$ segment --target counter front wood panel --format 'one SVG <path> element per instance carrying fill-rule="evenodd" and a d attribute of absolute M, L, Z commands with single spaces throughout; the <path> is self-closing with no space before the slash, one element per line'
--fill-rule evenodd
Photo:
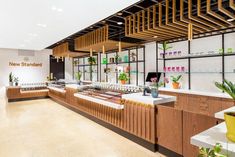
<path fill-rule="evenodd" d="M 48 90 L 46 89 L 31 90 L 27 91 L 22 91 L 20 87 L 10 87 L 6 89 L 6 93 L 8 100 L 21 99 L 34 98 L 47 97 L 48 95 Z"/>
<path fill-rule="evenodd" d="M 215 118 L 204 115 L 188 112 L 183 112 L 183 156 L 186 157 L 194 157 L 198 156 L 198 154 L 199 148 L 190 144 L 190 138 L 195 135 L 216 125 L 217 123 L 217 119 Z"/>
<path fill-rule="evenodd" d="M 173 107 L 164 106 L 162 105 L 158 105 L 157 108 L 158 108 L 157 117 L 157 130 L 158 144 L 164 147 L 177 153 L 182 155 L 183 150 L 182 145 L 183 141 L 183 129 L 182 131 L 183 126 L 181 125 L 183 125 L 182 120 L 183 122 L 183 111 L 178 109 L 174 109 Z"/>

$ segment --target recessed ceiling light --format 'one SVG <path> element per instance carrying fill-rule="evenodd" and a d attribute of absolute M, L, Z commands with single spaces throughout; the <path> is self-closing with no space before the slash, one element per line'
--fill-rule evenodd
<path fill-rule="evenodd" d="M 231 22 L 235 20 L 235 19 L 227 19 L 228 22 Z"/>
<path fill-rule="evenodd" d="M 52 5 L 51 10 L 59 12 L 62 12 L 64 10 L 61 8 L 59 8 L 55 6 L 53 6 Z"/>
<path fill-rule="evenodd" d="M 117 22 L 118 25 L 122 25 L 124 23 L 122 22 Z"/>
<path fill-rule="evenodd" d="M 153 36 L 153 38 L 158 38 L 158 36 Z"/>
<path fill-rule="evenodd" d="M 107 22 L 104 20 L 100 22 L 105 23 Z"/>
<path fill-rule="evenodd" d="M 89 28 L 92 29 L 94 27 L 92 26 Z"/>
<path fill-rule="evenodd" d="M 122 16 L 123 14 L 124 13 L 121 12 L 117 13 L 117 15 Z"/>
<path fill-rule="evenodd" d="M 37 26 L 45 28 L 48 26 L 45 24 L 38 23 Z"/>
<path fill-rule="evenodd" d="M 35 37 L 38 36 L 36 33 L 29 33 L 29 36 Z"/>

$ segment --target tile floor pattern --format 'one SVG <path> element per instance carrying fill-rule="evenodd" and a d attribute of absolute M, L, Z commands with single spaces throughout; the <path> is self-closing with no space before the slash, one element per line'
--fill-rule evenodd
<path fill-rule="evenodd" d="M 1 88 L 0 103 L 0 157 L 162 157 L 164 156 L 150 151 L 119 135 L 68 109 L 60 105 L 49 99 L 44 99 L 11 103 L 7 104 L 5 99 L 4 88 Z"/>

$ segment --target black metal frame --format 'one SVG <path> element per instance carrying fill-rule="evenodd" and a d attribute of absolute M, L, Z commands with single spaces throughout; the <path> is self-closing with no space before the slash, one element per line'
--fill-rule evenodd
<path fill-rule="evenodd" d="M 88 64 L 85 64 L 85 59 L 89 57 L 90 56 L 75 57 L 73 60 L 74 63 L 74 59 L 78 59 L 78 60 L 82 58 L 83 60 L 83 64 L 79 64 L 77 65 L 78 71 L 82 71 L 79 69 L 82 68 L 83 78 L 84 81 L 86 79 L 85 74 L 85 67 L 90 66 L 92 69 L 92 66 L 97 66 L 97 82 L 99 80 L 98 69 L 99 68 L 98 65 L 98 54 L 94 54 L 96 55 L 93 55 L 93 57 L 96 56 L 97 58 L 97 63 L 92 65 Z M 73 77 L 74 75 L 74 70 L 75 66 L 73 64 Z M 91 77 L 92 75 L 93 71 L 92 73 L 91 71 Z M 89 79 L 92 81 L 92 78 Z"/>
<path fill-rule="evenodd" d="M 162 58 L 159 58 L 158 51 L 158 44 L 156 41 L 156 72 L 159 72 L 158 67 L 159 67 L 158 65 L 159 63 L 158 62 L 159 60 L 163 60 L 163 67 L 167 66 L 166 65 L 166 61 L 171 60 L 176 60 L 187 59 L 188 61 L 188 72 L 185 72 L 185 74 L 188 74 L 188 88 L 190 91 L 191 87 L 191 74 L 192 76 L 191 67 L 191 59 L 207 58 L 216 57 L 221 57 L 222 61 L 222 72 L 220 72 L 222 75 L 222 80 L 224 84 L 225 76 L 225 56 L 235 56 L 235 52 L 234 52 L 230 54 L 225 54 L 225 49 L 224 51 L 225 46 L 225 42 L 224 35 L 227 34 L 234 33 L 235 31 L 231 31 L 233 32 L 226 32 L 219 34 L 209 35 L 211 36 L 205 36 L 208 37 L 221 35 L 222 39 L 222 45 L 221 45 L 223 52 L 222 50 L 222 54 L 204 55 L 194 56 L 190 56 L 191 52 L 191 41 L 188 41 L 188 56 L 179 57 L 169 58 L 165 58 L 165 50 L 163 50 L 163 54 L 164 53 Z M 166 76 L 166 72 L 162 71 L 160 71 L 164 74 L 164 78 Z M 199 37 L 202 38 L 206 38 L 204 37 Z M 181 41 L 176 41 L 176 42 L 180 42 Z M 170 42 L 170 43 L 174 43 L 174 42 Z M 184 41 L 186 40 L 181 40 Z M 165 85 L 164 86 L 165 88 Z"/>
<path fill-rule="evenodd" d="M 146 76 L 145 69 L 145 46 L 140 46 L 138 47 L 125 49 L 123 49 L 128 51 L 128 62 L 117 63 L 117 62 L 112 63 L 108 63 L 104 64 L 106 65 L 106 70 L 108 67 L 108 65 L 117 65 L 128 64 L 129 68 L 131 64 L 131 63 L 135 63 L 136 65 L 136 85 L 138 85 L 139 75 L 138 77 L 139 73 L 138 74 L 139 70 L 139 65 L 137 64 L 142 63 L 143 63 L 143 81 L 145 85 L 145 74 Z M 130 50 L 133 50 L 131 49 L 136 49 L 136 61 L 130 61 Z M 139 54 L 138 50 L 139 48 L 143 48 L 143 60 L 138 60 L 138 52 Z M 112 54 L 113 53 L 118 54 L 118 52 L 116 51 L 109 51 L 111 52 L 106 52 L 106 58 L 108 58 L 108 54 Z M 118 83 L 118 73 L 116 73 L 116 83 Z M 102 59 L 100 59 L 100 69 L 102 65 Z M 108 77 L 106 74 L 106 82 L 108 82 Z M 131 72 L 129 71 L 128 75 L 129 77 L 130 78 Z M 102 73 L 100 70 L 100 78 L 102 77 Z M 128 83 L 130 84 L 131 83 L 130 79 L 129 79 Z"/>

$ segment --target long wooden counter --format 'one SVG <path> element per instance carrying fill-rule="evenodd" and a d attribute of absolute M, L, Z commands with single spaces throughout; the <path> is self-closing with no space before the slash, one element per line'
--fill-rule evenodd
<path fill-rule="evenodd" d="M 214 114 L 227 108 L 234 106 L 234 100 L 220 96 L 216 97 L 199 95 L 190 93 L 190 94 L 174 91 L 160 91 L 161 94 L 174 96 L 178 99 L 174 102 L 166 102 L 162 104 L 154 105 L 138 102 L 137 99 L 129 100 L 122 99 L 121 105 L 123 105 L 123 109 L 116 109 L 85 99 L 74 96 L 78 89 L 73 87 L 66 87 L 64 91 L 59 90 L 49 89 L 48 95 L 54 100 L 104 126 L 122 135 L 147 148 L 153 151 L 158 151 L 168 156 L 176 157 L 180 156 L 189 157 L 197 156 L 198 152 L 198 148 L 190 144 L 190 138 L 197 134 L 222 122 L 220 119 L 214 118 Z"/>

